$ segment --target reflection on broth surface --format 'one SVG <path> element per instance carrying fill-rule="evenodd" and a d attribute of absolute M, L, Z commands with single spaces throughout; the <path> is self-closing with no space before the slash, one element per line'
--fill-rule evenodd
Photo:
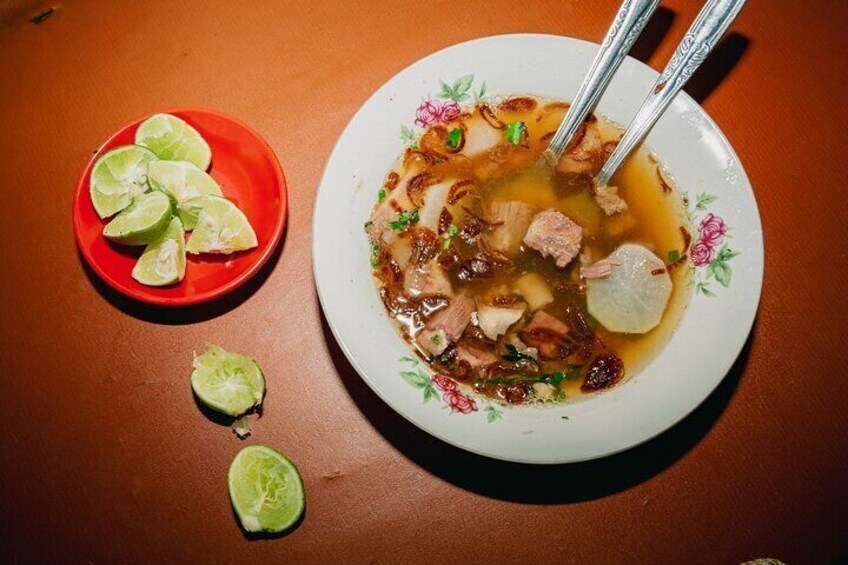
<path fill-rule="evenodd" d="M 622 135 L 618 128 L 591 115 L 553 172 L 534 166 L 566 112 L 568 103 L 517 97 L 470 107 L 447 124 L 431 126 L 404 154 L 388 174 L 366 229 L 372 245 L 372 264 L 381 299 L 407 341 L 438 372 L 447 374 L 484 395 L 512 403 L 573 400 L 610 387 L 643 368 L 671 336 L 689 297 L 686 251 L 690 240 L 681 197 L 652 155 L 644 147 L 633 153 L 608 187 L 593 187 L 592 177 Z"/>

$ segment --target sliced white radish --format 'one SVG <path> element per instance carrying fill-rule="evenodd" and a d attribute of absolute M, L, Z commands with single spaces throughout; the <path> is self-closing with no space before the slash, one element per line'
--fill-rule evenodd
<path fill-rule="evenodd" d="M 588 312 L 594 317 L 607 329 L 614 332 L 639 334 L 648 332 L 659 324 L 668 303 L 672 288 L 672 281 L 666 270 L 662 260 L 642 245 L 627 243 L 617 248 L 607 259 L 617 264 L 607 278 L 586 280 Z"/>

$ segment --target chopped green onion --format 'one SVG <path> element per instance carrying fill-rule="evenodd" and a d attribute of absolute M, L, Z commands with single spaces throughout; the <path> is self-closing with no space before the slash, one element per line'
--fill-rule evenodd
<path fill-rule="evenodd" d="M 377 259 L 379 255 L 380 251 L 379 245 L 373 245 L 371 251 L 370 263 L 372 268 L 376 268 L 377 264 Z"/>
<path fill-rule="evenodd" d="M 381 188 L 378 193 L 378 202 L 382 202 L 385 199 L 386 195 L 386 190 L 383 188 Z"/>
<path fill-rule="evenodd" d="M 675 249 L 668 252 L 668 257 L 669 263 L 674 263 L 679 260 L 680 256 L 680 252 L 679 251 Z"/>
<path fill-rule="evenodd" d="M 526 127 L 524 122 L 516 122 L 508 125 L 506 129 L 506 137 L 513 145 L 518 146 L 522 144 L 524 135 L 526 131 Z"/>
<path fill-rule="evenodd" d="M 447 138 L 447 145 L 452 149 L 457 149 L 460 141 L 462 137 L 462 132 L 460 128 L 456 128 L 451 130 Z"/>
<path fill-rule="evenodd" d="M 396 220 L 390 222 L 390 226 L 393 230 L 400 231 L 404 231 L 410 226 L 418 223 L 420 218 L 419 219 L 418 208 L 412 210 L 403 212 L 399 212 Z"/>

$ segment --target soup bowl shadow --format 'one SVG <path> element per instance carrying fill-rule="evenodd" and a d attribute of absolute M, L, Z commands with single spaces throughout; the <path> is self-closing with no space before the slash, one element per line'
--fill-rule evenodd
<path fill-rule="evenodd" d="M 325 341 L 337 372 L 348 393 L 359 409 L 379 433 L 406 457 L 428 472 L 463 489 L 495 499 L 532 504 L 572 503 L 600 498 L 631 488 L 655 476 L 678 461 L 704 437 L 718 420 L 737 389 L 749 357 L 754 334 L 753 327 L 744 346 L 729 372 L 707 399 L 679 423 L 651 440 L 623 452 L 596 460 L 572 464 L 538 465 L 515 463 L 493 459 L 462 450 L 432 436 L 413 425 L 381 400 L 359 376 L 338 345 L 322 312 L 321 320 Z"/>

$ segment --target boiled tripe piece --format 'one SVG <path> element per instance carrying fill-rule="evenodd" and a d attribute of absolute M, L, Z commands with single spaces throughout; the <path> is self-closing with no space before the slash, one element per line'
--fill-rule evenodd
<path fill-rule="evenodd" d="M 529 205 L 519 201 L 497 201 L 490 204 L 489 209 L 489 215 L 492 222 L 497 224 L 493 230 L 484 236 L 485 241 L 491 248 L 511 256 L 515 255 L 518 251 L 522 240 L 532 220 L 534 209 Z"/>
<path fill-rule="evenodd" d="M 136 145 L 123 145 L 110 150 L 97 159 L 92 169 L 89 186 L 90 194 L 94 208 L 101 219 L 111 216 L 127 207 L 136 198 L 148 190 L 147 177 L 147 164 L 158 159 L 155 153 L 144 147 Z"/>
<path fill-rule="evenodd" d="M 207 195 L 223 196 L 220 187 L 212 177 L 192 163 L 187 161 L 176 161 L 158 160 L 148 163 L 148 181 L 152 188 L 161 190 L 169 195 L 176 205 L 177 213 L 182 221 L 184 229 L 189 231 L 193 230 L 196 225 L 199 214 L 205 204 Z"/>
<path fill-rule="evenodd" d="M 659 324 L 670 298 L 672 287 L 672 281 L 662 260 L 642 245 L 625 243 L 607 257 L 608 264 L 612 266 L 610 274 L 604 278 L 591 278 L 586 280 L 587 290 L 587 304 L 589 313 L 608 330 L 615 332 L 640 334 L 648 332 Z"/>
<path fill-rule="evenodd" d="M 161 191 L 153 191 L 141 195 L 135 199 L 131 205 L 123 210 L 104 227 L 103 234 L 106 238 L 118 243 L 129 245 L 145 245 L 157 239 L 161 233 L 168 225 L 172 216 L 172 210 L 170 198 Z"/>
<path fill-rule="evenodd" d="M 258 245 L 257 237 L 246 216 L 231 202 L 225 198 L 217 196 L 210 195 L 206 197 L 206 202 L 199 215 L 197 224 L 186 246 L 186 251 L 193 254 L 202 253 L 213 253 L 228 254 L 253 248 Z"/>
<path fill-rule="evenodd" d="M 528 304 L 531 310 L 538 310 L 554 302 L 554 297 L 549 285 L 539 273 L 531 272 L 523 275 L 515 281 L 513 286 L 516 292 L 521 295 Z"/>
<path fill-rule="evenodd" d="M 191 162 L 204 171 L 209 167 L 211 160 L 211 150 L 208 144 L 202 137 L 197 130 L 180 118 L 169 114 L 159 114 L 153 115 L 141 123 L 136 131 L 135 138 L 135 143 L 148 148 L 156 154 L 160 159 Z"/>
<path fill-rule="evenodd" d="M 507 332 L 507 330 L 521 318 L 526 308 L 523 305 L 509 308 L 501 307 L 481 307 L 478 311 L 477 315 L 478 323 L 485 336 L 494 341 Z"/>
<path fill-rule="evenodd" d="M 139 282 L 148 286 L 163 286 L 182 281 L 185 275 L 186 267 L 185 234 L 181 220 L 177 217 L 173 217 L 169 224 L 159 237 L 148 245 L 133 269 L 132 274 L 133 278 Z"/>

